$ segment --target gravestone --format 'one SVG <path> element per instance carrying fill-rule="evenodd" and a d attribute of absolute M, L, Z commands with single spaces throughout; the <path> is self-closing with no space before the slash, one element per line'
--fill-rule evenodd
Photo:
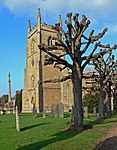
<path fill-rule="evenodd" d="M 96 115 L 96 107 L 93 107 L 93 114 Z"/>
<path fill-rule="evenodd" d="M 56 109 L 55 114 L 56 112 L 55 117 L 59 117 L 59 104 L 56 104 Z"/>
<path fill-rule="evenodd" d="M 36 117 L 37 113 L 37 109 L 36 109 L 35 105 L 33 105 L 32 112 L 32 116 L 35 117 Z"/>
<path fill-rule="evenodd" d="M 46 110 L 44 108 L 43 113 L 43 118 L 47 117 L 46 116 Z"/>
<path fill-rule="evenodd" d="M 58 104 L 59 109 L 58 113 L 59 112 L 58 116 L 60 117 L 64 117 L 64 106 L 61 102 L 60 104 Z"/>
<path fill-rule="evenodd" d="M 54 117 L 58 117 L 58 106 L 56 104 L 52 104 L 51 108 L 51 112 L 53 116 Z"/>
<path fill-rule="evenodd" d="M 98 118 L 99 117 L 99 113 L 96 113 L 96 117 Z"/>
<path fill-rule="evenodd" d="M 53 117 L 63 117 L 64 115 L 64 106 L 61 102 L 60 104 L 52 104 L 51 107 L 51 114 L 52 112 Z"/>
<path fill-rule="evenodd" d="M 88 117 L 88 107 L 86 107 L 88 106 L 84 107 L 84 117 Z"/>
<path fill-rule="evenodd" d="M 55 104 L 52 104 L 51 107 L 51 113 L 53 116 L 53 105 Z"/>

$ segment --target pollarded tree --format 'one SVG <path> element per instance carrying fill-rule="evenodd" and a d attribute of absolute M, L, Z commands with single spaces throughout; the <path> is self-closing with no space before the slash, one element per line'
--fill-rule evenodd
<path fill-rule="evenodd" d="M 115 105 L 114 110 L 116 106 L 117 108 L 116 103 L 116 98 L 114 93 L 115 93 L 117 87 L 116 86 L 117 82 L 116 84 L 117 80 L 116 82 L 117 78 L 115 74 L 115 71 L 117 67 L 117 60 L 115 63 L 114 58 L 114 56 L 112 56 L 111 59 L 112 63 L 111 61 L 111 67 L 109 69 L 107 76 L 105 89 L 106 93 L 107 97 L 106 95 L 107 99 L 107 115 L 111 116 L 112 114 L 112 103 L 111 105 L 112 101 L 113 98 L 114 105 L 114 107 Z M 113 57 L 113 62 L 112 60 Z"/>
<path fill-rule="evenodd" d="M 113 106 L 113 111 L 117 113 L 117 64 L 116 66 L 113 70 L 112 79 L 111 78 L 112 86 L 113 98 L 113 102 L 114 108 Z"/>
<path fill-rule="evenodd" d="M 107 103 L 108 111 L 107 109 L 108 115 L 111 115 L 111 80 L 113 73 L 113 69 L 116 65 L 115 61 L 114 60 L 114 55 L 112 55 L 112 51 L 114 48 L 114 47 L 107 53 L 106 54 L 107 56 L 105 57 L 105 53 L 101 53 L 95 57 L 94 56 L 93 62 L 92 60 L 94 67 L 95 65 L 95 68 L 99 75 L 97 79 L 96 77 L 96 81 L 99 83 L 100 87 L 100 88 L 99 107 L 98 105 L 99 118 L 101 119 L 105 118 L 105 112 L 106 104 L 105 106 L 106 100 L 106 94 L 107 96 Z M 116 49 L 116 46 L 115 47 Z"/>
<path fill-rule="evenodd" d="M 71 126 L 70 127 L 71 130 L 83 130 L 84 128 L 83 119 L 82 100 L 82 81 L 83 71 L 86 66 L 89 62 L 93 56 L 95 52 L 98 47 L 107 48 L 104 53 L 105 53 L 111 49 L 108 45 L 102 45 L 101 42 L 98 42 L 99 39 L 103 37 L 103 35 L 107 32 L 107 28 L 105 28 L 102 32 L 97 35 L 94 36 L 94 29 L 90 32 L 88 37 L 85 36 L 84 33 L 88 27 L 90 23 L 89 19 L 88 21 L 85 15 L 82 16 L 82 20 L 80 22 L 78 19 L 79 14 L 77 12 L 72 18 L 72 13 L 68 13 L 67 16 L 68 20 L 66 21 L 65 22 L 67 29 L 66 33 L 62 27 L 61 22 L 52 27 L 56 32 L 57 33 L 57 37 L 53 37 L 53 40 L 56 40 L 55 45 L 49 46 L 43 43 L 39 46 L 39 48 L 49 55 L 46 58 L 46 65 L 54 64 L 54 67 L 58 67 L 61 71 L 65 69 L 65 68 L 69 68 L 71 71 L 71 76 L 63 76 L 65 77 L 58 79 L 60 80 L 54 80 L 53 82 L 65 81 L 71 77 L 72 82 L 73 86 L 73 115 L 73 122 Z M 64 55 L 69 55 L 73 63 L 69 63 L 69 61 L 64 59 Z M 91 44 L 93 44 L 93 46 L 92 50 L 90 49 L 89 53 L 91 53 L 87 56 L 84 56 L 88 49 Z M 61 51 L 61 55 L 54 53 L 57 51 Z M 112 47 L 116 49 L 116 46 Z"/>

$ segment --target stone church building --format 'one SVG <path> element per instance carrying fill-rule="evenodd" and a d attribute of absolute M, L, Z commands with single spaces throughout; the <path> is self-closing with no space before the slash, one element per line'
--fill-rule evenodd
<path fill-rule="evenodd" d="M 51 107 L 52 104 L 56 103 L 64 103 L 64 105 L 67 105 L 67 102 L 64 102 L 63 100 L 66 95 L 67 94 L 62 91 L 66 88 L 64 84 L 65 83 L 48 83 L 42 84 L 42 80 L 43 81 L 50 79 L 57 79 L 61 77 L 63 73 L 64 72 L 60 72 L 59 69 L 55 68 L 52 67 L 54 66 L 44 66 L 44 63 L 46 55 L 44 52 L 39 49 L 38 45 L 42 43 L 44 43 L 48 45 L 54 44 L 55 41 L 51 40 L 53 39 L 51 38 L 56 36 L 56 32 L 52 29 L 52 26 L 44 24 L 41 23 L 41 20 L 40 9 L 38 9 L 37 21 L 37 25 L 35 26 L 31 29 L 30 19 L 28 22 L 28 35 L 26 47 L 26 67 L 24 71 L 24 85 L 22 101 L 22 112 L 31 112 L 32 108 L 32 106 L 31 102 L 32 96 L 35 100 L 35 105 L 37 109 L 38 112 L 40 112 L 44 109 L 50 111 Z M 61 17 L 59 21 L 61 22 Z M 57 53 L 60 53 L 58 50 Z"/>
<path fill-rule="evenodd" d="M 28 34 L 26 46 L 26 67 L 24 71 L 24 88 L 22 94 L 22 112 L 31 112 L 32 110 L 32 97 L 35 104 L 38 113 L 39 112 L 43 111 L 43 109 L 46 109 L 46 111 L 50 111 L 51 109 L 51 105 L 54 104 L 63 103 L 64 105 L 64 110 L 66 111 L 71 110 L 72 106 L 73 93 L 72 92 L 72 85 L 71 80 L 61 83 L 44 83 L 42 84 L 43 81 L 51 79 L 58 79 L 62 76 L 67 74 L 67 71 L 60 72 L 59 69 L 52 67 L 54 66 L 49 65 L 45 66 L 44 64 L 47 54 L 39 49 L 38 45 L 42 43 L 44 43 L 48 45 L 54 45 L 55 41 L 51 39 L 53 38 L 51 37 L 56 37 L 56 33 L 52 28 L 52 26 L 46 24 L 42 24 L 41 21 L 40 9 L 38 9 L 37 21 L 37 25 L 32 28 L 31 29 L 30 19 L 28 22 Z M 60 16 L 59 21 L 59 22 L 62 26 L 62 21 Z M 60 52 L 62 51 L 57 51 L 58 54 L 62 53 Z M 85 81 L 83 81 L 83 86 L 85 83 Z"/>

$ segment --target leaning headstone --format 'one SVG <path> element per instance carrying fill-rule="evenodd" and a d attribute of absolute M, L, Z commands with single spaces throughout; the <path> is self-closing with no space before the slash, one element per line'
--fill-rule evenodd
<path fill-rule="evenodd" d="M 84 117 L 88 117 L 88 107 L 86 107 L 88 106 L 84 107 Z"/>
<path fill-rule="evenodd" d="M 93 114 L 96 115 L 96 107 L 93 107 Z"/>
<path fill-rule="evenodd" d="M 60 117 L 64 117 L 64 106 L 61 102 L 58 106 L 59 106 L 59 111 L 57 112 L 59 112 L 58 116 Z"/>

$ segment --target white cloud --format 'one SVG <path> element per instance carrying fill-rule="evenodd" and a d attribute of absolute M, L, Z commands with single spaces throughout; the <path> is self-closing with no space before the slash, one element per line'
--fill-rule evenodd
<path fill-rule="evenodd" d="M 36 9 L 40 6 L 41 8 L 42 6 L 43 8 L 44 2 L 47 10 L 48 11 L 56 12 L 59 11 L 66 9 L 72 9 L 70 10 L 74 9 L 74 10 L 76 9 L 92 11 L 93 10 L 97 11 L 102 10 L 105 12 L 109 11 L 112 7 L 115 8 L 114 6 L 117 6 L 117 1 L 115 0 L 111 1 L 113 0 L 87 0 L 89 1 L 83 0 L 53 0 L 55 1 L 51 0 L 1 0 L 2 2 L 5 6 L 6 7 L 11 11 L 17 13 L 17 10 L 24 11 L 30 11 L 31 8 L 31 10 Z M 106 10 L 107 9 L 109 10 Z"/>
<path fill-rule="evenodd" d="M 116 33 L 117 36 L 117 22 L 116 24 L 112 24 L 108 26 L 109 30 L 109 33 L 113 33 L 111 32 Z"/>
<path fill-rule="evenodd" d="M 45 18 L 43 17 L 44 13 L 44 5 L 45 7 L 46 16 L 50 16 L 52 20 L 52 14 L 54 19 L 57 15 L 62 14 L 63 16 L 64 17 L 67 12 L 72 11 L 74 14 L 74 12 L 78 12 L 82 15 L 83 14 L 87 15 L 89 19 L 101 20 L 105 20 L 109 22 L 113 17 L 114 19 L 112 20 L 117 20 L 116 12 L 117 0 L 79 0 L 1 0 L 0 3 L 2 3 L 2 5 L 17 15 L 23 15 L 32 16 L 36 16 L 37 10 L 40 6 L 41 10 L 42 18 Z"/>

